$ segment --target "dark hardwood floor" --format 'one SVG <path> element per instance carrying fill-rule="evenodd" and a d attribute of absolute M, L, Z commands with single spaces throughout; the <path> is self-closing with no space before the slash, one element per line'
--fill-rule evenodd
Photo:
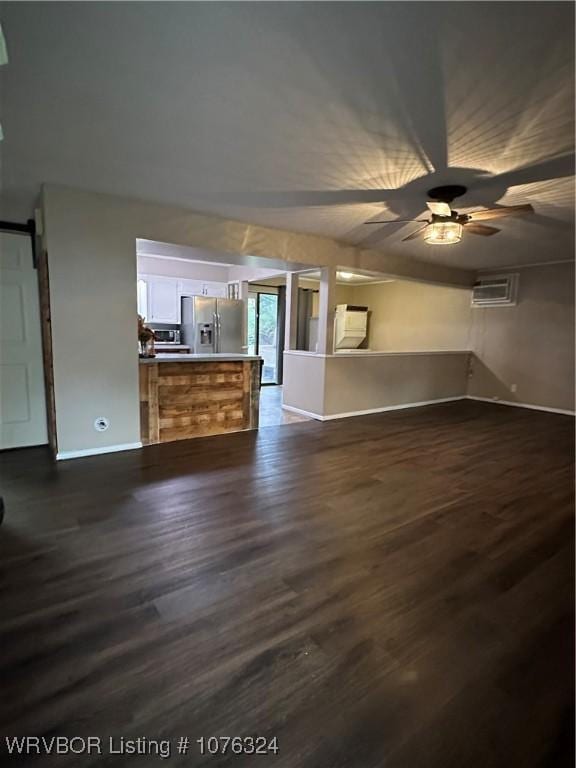
<path fill-rule="evenodd" d="M 573 764 L 573 603 L 574 597 L 573 420 L 567 417 L 469 401 L 325 423 L 310 422 L 150 447 L 139 451 L 52 464 L 43 448 L 0 454 L 0 486 L 6 502 L 6 518 L 0 530 L 1 704 L 1 756 L 6 756 L 5 735 L 191 738 L 188 755 L 173 754 L 164 764 L 194 766 L 275 766 L 282 768 L 557 768 Z M 195 739 L 201 736 L 254 736 L 278 737 L 279 754 L 266 756 L 200 755 Z M 74 766 L 159 764 L 157 756 L 105 754 L 101 755 L 28 757 L 19 760 L 34 765 Z"/>

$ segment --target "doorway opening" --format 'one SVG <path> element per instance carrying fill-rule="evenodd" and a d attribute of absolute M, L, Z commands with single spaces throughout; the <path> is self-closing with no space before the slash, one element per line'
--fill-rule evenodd
<path fill-rule="evenodd" d="M 281 351 L 279 347 L 280 339 L 279 326 L 281 306 L 278 293 L 279 292 L 250 291 L 248 295 L 248 354 L 258 355 L 263 359 L 261 383 L 263 386 L 270 385 L 277 385 L 281 383 L 281 372 L 279 362 L 279 358 Z"/>

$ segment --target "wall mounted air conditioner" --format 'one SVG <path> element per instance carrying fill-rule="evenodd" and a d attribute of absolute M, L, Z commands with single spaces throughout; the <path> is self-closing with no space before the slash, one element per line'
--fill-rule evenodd
<path fill-rule="evenodd" d="M 479 278 L 474 284 L 471 305 L 478 307 L 503 306 L 512 306 L 516 304 L 518 287 L 518 274 L 500 274 L 498 275 L 486 275 Z"/>

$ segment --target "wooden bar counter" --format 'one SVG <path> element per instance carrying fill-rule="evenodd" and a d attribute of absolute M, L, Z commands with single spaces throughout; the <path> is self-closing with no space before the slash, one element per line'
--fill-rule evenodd
<path fill-rule="evenodd" d="M 166 442 L 197 437 L 258 428 L 260 365 L 260 357 L 245 355 L 212 354 L 208 355 L 181 355 L 176 359 L 171 355 L 159 355 L 155 358 L 140 359 L 140 394 L 141 438 L 144 445 Z"/>

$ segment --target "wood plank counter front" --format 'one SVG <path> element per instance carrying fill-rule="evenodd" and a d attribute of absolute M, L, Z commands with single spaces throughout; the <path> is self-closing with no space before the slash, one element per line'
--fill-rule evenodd
<path fill-rule="evenodd" d="M 153 359 L 140 361 L 140 394 L 141 438 L 144 445 L 256 428 L 258 427 L 260 358 L 233 356 L 227 359 L 224 355 L 219 357 L 194 359 L 190 356 L 178 361 Z"/>

